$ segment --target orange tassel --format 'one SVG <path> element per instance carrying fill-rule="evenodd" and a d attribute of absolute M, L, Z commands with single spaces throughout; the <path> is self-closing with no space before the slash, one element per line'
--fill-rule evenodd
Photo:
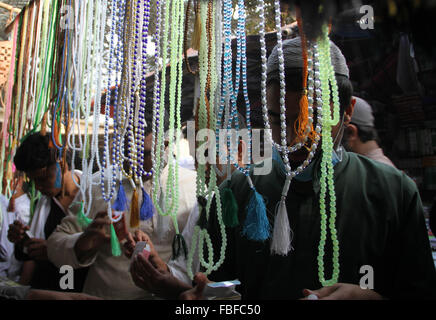
<path fill-rule="evenodd" d="M 300 110 L 299 116 L 294 125 L 294 129 L 300 142 L 304 141 L 304 137 L 308 135 L 308 131 L 306 134 L 306 130 L 308 122 L 308 101 L 307 94 L 303 93 L 301 97 L 299 102 Z"/>
<path fill-rule="evenodd" d="M 300 142 L 304 141 L 305 136 L 308 136 L 308 143 L 312 143 L 316 138 L 317 134 L 312 125 L 310 127 L 310 131 L 306 132 L 307 127 L 308 123 L 308 102 L 307 91 L 308 63 L 307 41 L 306 36 L 303 29 L 303 23 L 300 8 L 296 7 L 297 22 L 301 40 L 302 50 L 303 65 L 302 76 L 302 86 L 303 90 L 302 95 L 299 102 L 300 110 L 299 116 L 294 125 L 294 129 L 296 134 L 296 140 Z"/>
<path fill-rule="evenodd" d="M 139 227 L 140 221 L 140 212 L 138 202 L 138 193 L 136 189 L 135 189 L 133 193 L 131 202 L 130 221 L 130 226 L 131 228 L 135 228 Z"/>
<path fill-rule="evenodd" d="M 301 16 L 301 12 L 299 6 L 296 9 L 298 27 L 301 39 L 302 51 L 303 64 L 302 77 L 302 84 L 303 92 L 299 102 L 300 110 L 299 116 L 294 124 L 294 128 L 296 135 L 296 139 L 300 142 L 304 141 L 304 137 L 310 133 L 306 133 L 306 129 L 308 122 L 308 103 L 307 92 L 306 85 L 307 87 L 308 65 L 307 40 L 303 30 L 303 25 Z"/>

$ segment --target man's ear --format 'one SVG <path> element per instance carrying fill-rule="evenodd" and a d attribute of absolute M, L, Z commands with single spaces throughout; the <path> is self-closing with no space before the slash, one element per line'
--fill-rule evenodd
<path fill-rule="evenodd" d="M 348 142 L 352 142 L 358 139 L 358 129 L 355 125 L 350 123 L 346 128 L 345 130 L 346 134 L 346 138 Z"/>
<path fill-rule="evenodd" d="M 357 100 L 353 97 L 352 96 L 350 103 L 350 105 L 345 109 L 344 116 L 344 125 L 347 127 L 350 123 L 352 117 L 353 111 L 354 113 L 354 108 L 356 101 Z"/>

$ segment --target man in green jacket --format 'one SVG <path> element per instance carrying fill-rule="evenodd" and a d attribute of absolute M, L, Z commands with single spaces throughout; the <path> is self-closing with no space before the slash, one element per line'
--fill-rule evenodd
<path fill-rule="evenodd" d="M 402 172 L 353 153 L 346 152 L 340 145 L 344 128 L 349 124 L 353 111 L 352 90 L 345 58 L 337 47 L 331 42 L 331 55 L 339 92 L 341 121 L 332 128 L 334 177 L 336 200 L 336 227 L 339 244 L 339 276 L 337 284 L 322 287 L 318 273 L 318 254 L 320 238 L 320 166 L 322 151 L 318 148 L 312 163 L 292 180 L 286 199 L 286 207 L 293 236 L 292 243 L 293 250 L 284 256 L 273 254 L 270 249 L 271 238 L 264 241 L 249 240 L 243 232 L 251 190 L 246 177 L 239 172 L 233 173 L 230 185 L 238 204 L 239 225 L 233 228 L 227 228 L 227 249 L 224 264 L 207 278 L 199 272 L 194 279 L 197 285 L 179 296 L 185 299 L 197 299 L 202 297 L 203 288 L 208 280 L 217 281 L 239 279 L 241 284 L 237 289 L 244 299 L 329 299 L 436 298 L 436 275 L 423 214 L 423 209 L 417 188 L 413 181 Z M 299 114 L 299 102 L 302 90 L 301 83 L 302 65 L 300 37 L 283 42 L 286 73 L 286 117 L 288 131 L 286 135 L 289 145 L 294 139 L 293 125 Z M 270 226 L 274 224 L 277 205 L 280 199 L 286 174 L 281 157 L 274 151 L 272 170 L 268 175 L 251 175 L 254 187 L 265 199 L 267 216 Z M 277 47 L 268 58 L 268 76 L 267 97 L 273 140 L 280 143 L 280 94 Z M 332 244 L 328 231 L 324 257 L 325 279 L 332 276 Z M 208 229 L 215 248 L 220 248 L 221 241 L 218 220 L 212 215 Z M 291 168 L 295 168 L 307 158 L 307 152 L 304 148 L 289 155 Z M 139 270 L 143 270 L 144 277 L 158 274 L 153 272 L 153 265 L 140 256 L 135 263 Z M 168 284 L 170 276 L 160 275 Z M 155 286 L 159 286 L 159 281 L 154 281 Z"/>

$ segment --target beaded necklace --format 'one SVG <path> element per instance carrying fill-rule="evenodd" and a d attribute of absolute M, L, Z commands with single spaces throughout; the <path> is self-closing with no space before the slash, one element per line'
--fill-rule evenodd
<path fill-rule="evenodd" d="M 25 69 L 24 73 L 25 73 L 24 79 L 25 79 L 23 100 L 21 109 L 23 115 L 27 115 L 30 109 L 29 104 L 29 91 L 31 71 L 31 66 L 30 62 L 33 55 L 34 43 L 34 34 L 35 24 L 37 16 L 37 7 L 34 2 L 29 8 L 31 11 L 31 19 L 28 28 L 28 32 L 30 35 L 27 46 L 27 50 L 25 54 L 26 56 Z M 27 118 L 27 116 L 22 116 L 20 128 L 19 137 L 23 136 Z"/>
<path fill-rule="evenodd" d="M 285 68 L 281 30 L 280 11 L 280 2 L 275 0 L 275 18 L 277 33 L 277 48 L 279 64 L 280 100 L 281 140 L 281 146 L 272 141 L 266 98 L 266 55 L 264 25 L 264 10 L 261 9 L 260 13 L 262 22 L 260 35 L 262 67 L 261 88 L 261 98 L 263 117 L 265 123 L 266 137 L 282 154 L 283 159 L 286 172 L 286 178 L 281 195 L 281 199 L 277 205 L 274 224 L 273 235 L 270 247 L 272 253 L 282 255 L 286 255 L 293 249 L 291 244 L 292 242 L 293 232 L 290 227 L 286 206 L 286 197 L 290 186 L 291 180 L 308 166 L 313 158 L 316 150 L 319 139 L 319 135 L 313 135 L 314 137 L 307 157 L 300 166 L 293 170 L 290 165 L 288 154 L 297 150 L 304 146 L 312 129 L 314 80 L 312 78 L 312 73 L 308 69 L 312 68 L 314 55 L 310 52 L 311 58 L 308 62 L 307 46 L 305 36 L 302 37 L 303 65 L 303 76 L 310 73 L 309 85 L 306 89 L 306 79 L 303 80 L 303 90 L 302 99 L 308 102 L 301 106 L 300 114 L 307 114 L 307 119 L 299 119 L 300 127 L 295 126 L 299 132 L 302 140 L 289 148 L 287 144 L 287 135 L 285 95 L 286 91 L 285 78 Z M 301 125 L 306 125 L 305 129 L 302 134 Z M 300 23 L 300 33 L 303 34 L 302 28 Z"/>
<path fill-rule="evenodd" d="M 334 147 L 331 134 L 331 128 L 339 122 L 339 104 L 338 89 L 332 64 L 330 54 L 330 44 L 328 34 L 328 27 L 324 24 L 322 37 L 319 42 L 320 52 L 320 77 L 322 89 L 322 111 L 323 115 L 322 124 L 322 130 L 323 134 L 322 145 L 321 176 L 320 181 L 320 204 L 321 226 L 321 235 L 318 250 L 318 273 L 320 283 L 324 286 L 330 286 L 334 284 L 338 281 L 339 273 L 339 242 L 337 238 L 337 233 L 335 225 L 336 215 L 336 198 L 333 177 L 334 171 L 332 161 L 332 151 Z M 333 267 L 332 278 L 328 280 L 325 279 L 324 268 L 324 251 L 327 233 L 326 219 L 327 219 L 325 200 L 327 189 L 329 193 L 330 203 L 330 212 L 329 225 L 333 249 L 333 258 L 332 265 Z M 333 114 L 331 114 L 330 99 L 332 93 L 333 99 Z"/>
<path fill-rule="evenodd" d="M 164 21 L 162 30 L 163 34 L 163 55 L 162 60 L 165 65 L 167 57 L 169 17 L 171 13 L 172 21 L 171 20 L 170 44 L 171 48 L 170 61 L 169 105 L 169 130 L 168 159 L 168 173 L 166 191 L 163 207 L 158 203 L 158 194 L 160 191 L 160 176 L 162 155 L 165 147 L 163 139 L 164 124 L 164 111 L 156 117 L 156 126 L 158 130 L 158 134 L 157 145 L 155 145 L 155 151 L 153 169 L 154 188 L 152 193 L 153 201 L 158 213 L 162 216 L 171 216 L 176 233 L 173 243 L 173 258 L 178 257 L 182 248 L 186 252 L 186 245 L 179 231 L 177 219 L 179 193 L 178 170 L 180 118 L 182 69 L 183 35 L 184 3 L 182 0 L 178 0 L 170 3 L 166 1 L 165 6 Z M 166 75 L 166 68 L 162 68 L 161 82 L 162 86 L 159 105 L 164 107 L 165 103 Z M 176 146 L 175 159 L 173 158 L 174 150 L 174 143 Z"/>
<path fill-rule="evenodd" d="M 57 19 L 58 5 L 58 1 L 56 0 L 50 4 L 52 4 L 51 9 L 49 6 L 51 1 L 46 1 L 45 6 L 46 24 L 43 25 L 47 28 L 50 22 L 50 26 L 48 34 L 48 41 L 45 41 L 47 45 L 45 53 L 44 66 L 43 71 L 38 75 L 43 77 L 41 82 L 37 82 L 42 84 L 39 90 L 39 95 L 37 109 L 35 118 L 35 122 L 33 126 L 33 130 L 37 130 L 42 120 L 39 116 L 40 116 L 40 111 L 44 108 L 44 112 L 42 114 L 46 113 L 50 105 L 48 102 L 49 98 L 50 84 L 50 80 L 52 77 L 52 66 L 54 65 L 55 55 L 54 45 L 56 25 Z M 44 36 L 46 33 L 46 29 L 42 31 Z M 51 20 L 48 18 L 51 17 Z M 45 45 L 42 48 L 44 49 Z"/>
<path fill-rule="evenodd" d="M 103 67 L 104 43 L 106 27 L 107 7 L 102 0 L 100 0 L 97 6 L 98 13 L 94 30 L 95 34 L 95 59 L 95 68 L 97 75 L 94 82 L 95 87 L 93 115 L 93 125 L 91 138 L 88 136 L 86 127 L 85 136 L 82 152 L 83 150 L 84 154 L 89 143 L 90 145 L 90 159 L 87 164 L 84 156 L 82 162 L 82 163 L 87 170 L 82 176 L 81 181 L 83 180 L 83 186 L 88 188 L 88 193 L 86 215 L 88 217 L 91 210 L 92 198 L 92 185 L 94 184 L 98 185 L 98 183 L 93 183 L 92 175 L 95 160 L 98 168 L 101 173 L 102 167 L 99 157 L 98 146 L 98 132 L 100 125 L 101 95 L 103 83 Z M 87 101 L 85 113 L 85 123 L 87 123 L 87 119 L 89 118 L 90 106 L 91 101 Z M 80 76 L 81 83 L 83 86 L 83 78 Z M 87 92 L 91 92 L 89 88 Z"/>
<path fill-rule="evenodd" d="M 230 104 L 235 100 L 233 91 L 232 78 L 232 60 L 231 37 L 231 17 L 232 5 L 230 0 L 224 0 L 223 11 L 224 54 L 224 57 L 222 79 L 222 92 L 219 106 L 220 106 L 217 114 L 216 133 L 216 142 L 218 151 L 222 160 L 222 154 L 219 141 L 219 128 L 227 128 L 229 121 L 231 126 L 232 119 L 224 119 L 224 123 L 222 123 L 222 118 L 226 115 L 230 118 L 231 109 Z M 229 157 L 227 153 L 227 158 Z"/>
<path fill-rule="evenodd" d="M 220 259 L 214 264 L 214 254 L 213 247 L 210 236 L 205 225 L 200 224 L 195 226 L 191 247 L 189 251 L 187 263 L 189 277 L 193 280 L 192 264 L 195 251 L 198 245 L 198 252 L 200 263 L 205 269 L 206 276 L 221 266 L 224 261 L 227 242 L 226 238 L 225 227 L 222 216 L 220 193 L 216 183 L 216 174 L 214 170 L 210 170 L 210 178 L 209 185 L 206 191 L 205 170 L 205 165 L 199 162 L 197 172 L 197 190 L 198 208 L 200 216 L 198 221 L 208 221 L 212 201 L 215 200 L 216 204 L 216 213 L 222 237 L 222 243 L 220 251 Z M 209 102 L 215 100 L 214 96 L 216 91 L 217 81 L 215 53 L 215 34 L 210 31 L 216 29 L 215 13 L 217 9 L 216 2 L 200 2 L 201 32 L 199 58 L 200 94 L 200 101 L 198 111 L 198 130 L 208 128 L 213 130 L 215 125 L 215 111 L 210 107 Z M 206 243 L 208 253 L 207 262 L 204 258 L 204 243 Z M 209 152 L 212 158 L 215 154 L 210 148 Z M 209 99 L 206 97 L 209 92 Z"/>
<path fill-rule="evenodd" d="M 155 41 L 155 56 L 154 61 L 155 65 L 154 74 L 153 101 L 152 133 L 152 137 L 151 154 L 153 155 L 152 160 L 152 172 L 160 172 L 160 163 L 158 164 L 156 158 L 157 154 L 155 154 L 156 148 L 156 130 L 159 130 L 159 124 L 160 120 L 159 116 L 160 102 L 160 81 L 159 77 L 160 67 L 160 53 L 161 45 L 160 40 L 161 36 L 160 32 L 162 4 L 159 0 L 156 0 L 156 17 L 154 43 Z M 160 190 L 156 192 L 156 183 L 157 179 L 155 179 L 157 174 L 155 174 L 152 179 L 152 196 L 154 204 L 158 203 Z M 160 145 L 161 141 L 158 144 L 159 159 L 160 157 Z M 159 189 L 159 184 L 157 186 Z"/>
<path fill-rule="evenodd" d="M 186 13 L 185 21 L 184 34 L 184 52 L 185 64 L 188 71 L 189 72 L 194 75 L 196 75 L 198 71 L 199 70 L 192 70 L 191 65 L 190 67 L 189 59 L 187 51 L 188 50 L 187 43 L 188 30 L 189 22 L 189 17 L 191 9 L 191 4 L 192 0 L 188 0 L 187 2 Z M 196 14 L 198 13 L 196 12 L 195 12 Z M 195 18 L 197 18 L 196 15 Z"/>
<path fill-rule="evenodd" d="M 138 163 L 141 175 L 151 176 L 152 172 L 146 172 L 143 167 L 144 163 L 144 145 L 145 137 L 144 133 L 146 124 L 145 120 L 146 98 L 147 87 L 146 84 L 147 53 L 148 43 L 148 32 L 150 16 L 150 0 L 144 0 L 144 7 L 143 11 L 144 17 L 143 16 L 142 38 L 142 74 L 140 96 L 140 101 L 141 103 L 139 111 L 139 132 L 140 148 L 138 148 L 139 155 L 140 155 Z"/>
<path fill-rule="evenodd" d="M 154 122 L 153 129 L 153 142 L 155 139 L 155 135 L 157 130 L 157 144 L 153 144 L 154 153 L 153 162 L 153 185 L 152 196 L 153 202 L 156 206 L 157 211 L 161 216 L 166 216 L 165 209 L 158 205 L 159 201 L 159 196 L 161 191 L 159 178 L 163 165 L 160 160 L 163 160 L 164 144 L 163 137 L 164 129 L 163 125 L 165 120 L 165 112 L 160 113 L 160 106 L 165 104 L 166 78 L 166 64 L 168 53 L 168 46 L 169 12 L 170 6 L 169 2 L 163 2 L 162 5 L 163 12 L 158 15 L 160 21 L 160 15 L 163 15 L 162 28 L 163 39 L 162 40 L 162 61 L 163 65 L 161 75 L 161 81 L 155 83 L 154 89 L 155 101 L 153 117 Z M 155 72 L 155 79 L 159 77 L 159 71 L 160 61 L 159 57 L 155 56 L 156 67 Z M 160 34 L 158 29 L 158 25 L 157 23 L 156 38 L 160 39 Z M 160 42 L 157 42 L 156 46 L 156 56 L 160 47 Z M 166 207 L 168 201 L 164 201 L 164 206 Z M 167 198 L 164 200 L 168 200 L 168 196 Z"/>
<path fill-rule="evenodd" d="M 41 29 L 42 23 L 43 3 L 42 2 L 34 4 L 38 6 L 38 13 L 36 29 L 36 34 L 34 42 L 35 42 L 35 46 L 32 61 L 32 65 L 31 70 L 32 72 L 30 88 L 31 87 L 29 108 L 27 114 L 27 121 L 32 123 L 35 113 L 36 103 L 37 71 L 37 67 L 39 62 L 40 46 Z"/>
<path fill-rule="evenodd" d="M 108 147 L 109 133 L 110 103 L 111 99 L 111 80 L 112 58 L 115 57 L 115 70 L 116 74 L 115 78 L 114 95 L 114 109 L 116 109 L 118 89 L 118 76 L 120 65 L 120 59 L 116 58 L 122 55 L 123 51 L 121 47 L 122 43 L 122 39 L 117 39 L 116 48 L 114 45 L 114 37 L 116 33 L 119 37 L 123 32 L 119 30 L 123 28 L 124 23 L 125 7 L 125 1 L 121 0 L 114 0 L 112 3 L 112 11 L 111 13 L 112 17 L 110 37 L 108 76 L 108 87 L 106 95 L 105 112 L 104 137 L 104 149 L 102 163 L 102 167 L 100 171 L 100 181 L 103 200 L 108 203 L 108 214 L 113 223 L 118 221 L 123 217 L 120 215 L 116 218 L 112 218 L 112 213 L 110 201 L 112 199 L 115 189 L 116 181 L 113 174 L 116 169 L 117 162 L 116 161 L 116 157 L 112 156 L 112 166 L 111 170 L 112 174 L 109 174 L 109 180 L 108 184 L 110 192 L 106 193 L 105 186 L 105 166 L 109 171 L 109 145 Z M 114 132 L 117 132 L 116 123 L 114 121 Z"/>
<path fill-rule="evenodd" d="M 222 159 L 222 150 L 219 143 L 219 130 L 222 128 L 227 128 L 226 136 L 227 148 L 226 152 L 228 162 L 233 164 L 243 173 L 247 176 L 250 168 L 250 164 L 245 168 L 240 167 L 237 162 L 233 159 L 230 138 L 230 130 L 234 121 L 235 129 L 239 132 L 239 125 L 237 108 L 236 103 L 239 90 L 241 74 L 241 64 L 242 66 L 242 79 L 244 96 L 244 100 L 246 104 L 246 116 L 248 136 L 248 157 L 250 160 L 251 150 L 251 141 L 250 104 L 248 98 L 246 59 L 245 19 L 245 8 L 244 1 L 239 0 L 238 5 L 239 10 L 238 13 L 237 36 L 237 53 L 236 62 L 235 83 L 233 88 L 232 77 L 232 59 L 231 36 L 232 5 L 231 1 L 225 0 L 223 8 L 224 48 L 224 71 L 222 75 L 223 79 L 222 84 L 222 94 L 220 100 L 220 106 L 217 113 L 216 140 L 217 150 L 219 149 L 220 159 Z M 222 176 L 223 174 L 215 167 L 215 170 Z M 223 117 L 225 118 L 223 123 Z"/>
<path fill-rule="evenodd" d="M 55 105 L 53 109 L 52 124 L 52 128 L 59 128 L 60 126 L 62 112 L 62 107 L 65 107 L 67 115 L 69 114 L 68 110 L 68 106 L 64 106 L 64 101 L 66 90 L 68 74 L 68 64 L 70 49 L 70 45 L 71 41 L 69 41 L 70 29 L 67 29 L 64 40 L 63 50 L 61 63 L 62 67 L 62 71 L 57 95 L 57 100 Z M 62 157 L 62 151 L 64 150 L 64 146 L 58 143 L 59 135 L 60 132 L 58 132 L 54 129 L 52 132 L 52 142 L 54 146 L 59 152 L 59 157 Z M 58 109 L 61 109 L 59 112 L 58 114 Z M 58 121 L 56 120 L 58 116 Z"/>
<path fill-rule="evenodd" d="M 134 190 L 136 187 L 133 181 L 133 168 L 130 164 L 128 173 L 123 169 L 124 160 L 127 159 L 133 163 L 133 159 L 129 157 L 129 152 L 132 152 L 129 147 L 127 151 L 127 155 L 125 155 L 124 146 L 126 133 L 128 134 L 129 142 L 134 147 L 132 132 L 129 127 L 130 123 L 129 121 L 131 101 L 130 100 L 130 89 L 132 53 L 131 49 L 132 46 L 125 42 L 133 43 L 132 38 L 132 22 L 134 18 L 134 12 L 132 9 L 133 1 L 126 1 L 125 31 L 119 37 L 123 39 L 124 60 L 122 66 L 122 71 L 120 87 L 121 92 L 117 109 L 115 111 L 114 118 L 117 128 L 115 136 L 115 143 L 114 147 L 115 151 L 114 157 L 118 167 L 119 173 L 119 187 L 117 197 L 113 206 L 114 210 L 122 212 L 127 209 L 127 205 L 125 197 L 124 189 L 122 185 L 122 177 L 125 176 L 130 182 Z"/>
<path fill-rule="evenodd" d="M 136 144 L 134 140 L 139 140 L 137 136 L 138 131 L 142 129 L 137 127 L 139 126 L 134 124 L 135 114 L 135 106 L 138 106 L 139 103 L 136 90 L 137 80 L 138 68 L 140 68 L 139 59 L 137 59 L 138 55 L 138 49 L 140 42 L 140 15 L 141 1 L 139 0 L 137 3 L 137 14 L 134 18 L 135 22 L 134 23 L 134 42 L 132 56 L 133 61 L 132 65 L 130 94 L 130 102 L 128 136 L 128 141 L 129 145 L 128 152 L 128 156 L 130 167 L 130 173 L 133 177 L 136 183 L 139 184 L 140 176 L 140 169 L 137 160 L 137 148 L 141 149 L 137 142 Z"/>

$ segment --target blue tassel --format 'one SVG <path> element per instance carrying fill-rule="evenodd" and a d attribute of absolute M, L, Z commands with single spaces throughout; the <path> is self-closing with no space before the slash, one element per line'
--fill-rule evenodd
<path fill-rule="evenodd" d="M 126 196 L 125 191 L 121 182 L 120 181 L 120 186 L 118 190 L 117 197 L 112 207 L 115 211 L 123 212 L 127 210 L 127 200 Z"/>
<path fill-rule="evenodd" d="M 56 178 L 54 186 L 54 188 L 61 188 L 61 169 L 59 163 L 60 162 L 56 162 Z"/>
<path fill-rule="evenodd" d="M 253 193 L 251 197 L 247 206 L 247 215 L 244 224 L 242 233 L 250 240 L 259 241 L 264 241 L 269 238 L 270 234 L 270 226 L 269 221 L 266 214 L 266 209 L 263 197 L 253 188 Z"/>
<path fill-rule="evenodd" d="M 143 199 L 142 204 L 140 210 L 140 220 L 142 220 L 142 221 L 150 219 L 153 215 L 154 210 L 152 201 L 150 197 L 146 191 L 142 188 Z"/>

